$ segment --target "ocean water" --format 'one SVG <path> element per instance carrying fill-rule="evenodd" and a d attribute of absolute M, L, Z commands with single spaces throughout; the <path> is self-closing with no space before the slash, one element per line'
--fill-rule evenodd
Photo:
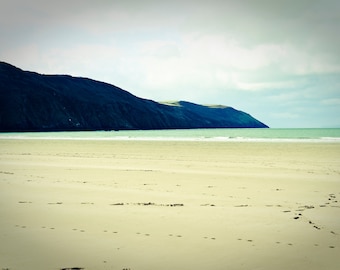
<path fill-rule="evenodd" d="M 60 139 L 87 140 L 158 140 L 163 141 L 167 140 L 176 141 L 216 141 L 237 142 L 242 141 L 265 142 L 335 142 L 340 143 L 340 128 L 324 128 L 320 129 L 316 128 L 300 129 L 285 129 L 271 128 L 269 129 L 201 129 L 179 130 L 150 130 L 120 131 L 91 131 L 69 132 L 32 132 L 10 133 L 0 133 L 0 139 Z"/>

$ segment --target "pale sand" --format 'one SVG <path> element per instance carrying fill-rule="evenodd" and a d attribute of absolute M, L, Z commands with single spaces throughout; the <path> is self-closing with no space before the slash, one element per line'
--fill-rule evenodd
<path fill-rule="evenodd" d="M 261 143 L 102 141 L 26 140 L 1 140 L 0 146 L 0 269 L 21 270 L 41 270 L 82 267 L 86 270 L 111 269 L 151 270 L 230 269 L 340 269 L 340 143 Z"/>

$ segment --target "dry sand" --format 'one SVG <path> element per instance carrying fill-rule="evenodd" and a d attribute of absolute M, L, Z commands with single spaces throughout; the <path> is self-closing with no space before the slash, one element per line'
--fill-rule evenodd
<path fill-rule="evenodd" d="M 0 139 L 0 269 L 21 270 L 42 270 L 80 267 L 86 270 L 115 269 L 147 270 L 236 269 L 340 269 L 340 143 L 335 143 L 185 142 L 29 140 L 12 140 Z"/>

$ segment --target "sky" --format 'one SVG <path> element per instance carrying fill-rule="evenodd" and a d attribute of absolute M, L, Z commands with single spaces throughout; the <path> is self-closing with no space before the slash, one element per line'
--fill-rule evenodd
<path fill-rule="evenodd" d="M 112 84 L 128 91 L 137 96 L 158 101 L 184 100 L 202 104 L 218 104 L 230 106 L 248 113 L 273 128 L 340 127 L 340 1 L 336 0 L 191 0 L 157 0 L 114 0 L 110 1 L 44 0 L 0 0 L 0 61 L 5 61 L 22 69 L 47 74 L 68 74 L 74 76 L 86 77 Z"/>

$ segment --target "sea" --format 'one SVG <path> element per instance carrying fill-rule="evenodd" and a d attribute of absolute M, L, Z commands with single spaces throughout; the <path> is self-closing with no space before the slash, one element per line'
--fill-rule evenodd
<path fill-rule="evenodd" d="M 219 129 L 183 129 L 161 130 L 141 130 L 119 131 L 95 131 L 49 132 L 20 132 L 0 133 L 0 139 L 48 139 L 71 140 L 120 140 L 163 141 L 207 141 L 230 142 L 319 142 L 340 143 L 340 128 L 276 128 L 254 129 L 248 129 L 246 128 L 240 129 L 217 128 Z"/>

